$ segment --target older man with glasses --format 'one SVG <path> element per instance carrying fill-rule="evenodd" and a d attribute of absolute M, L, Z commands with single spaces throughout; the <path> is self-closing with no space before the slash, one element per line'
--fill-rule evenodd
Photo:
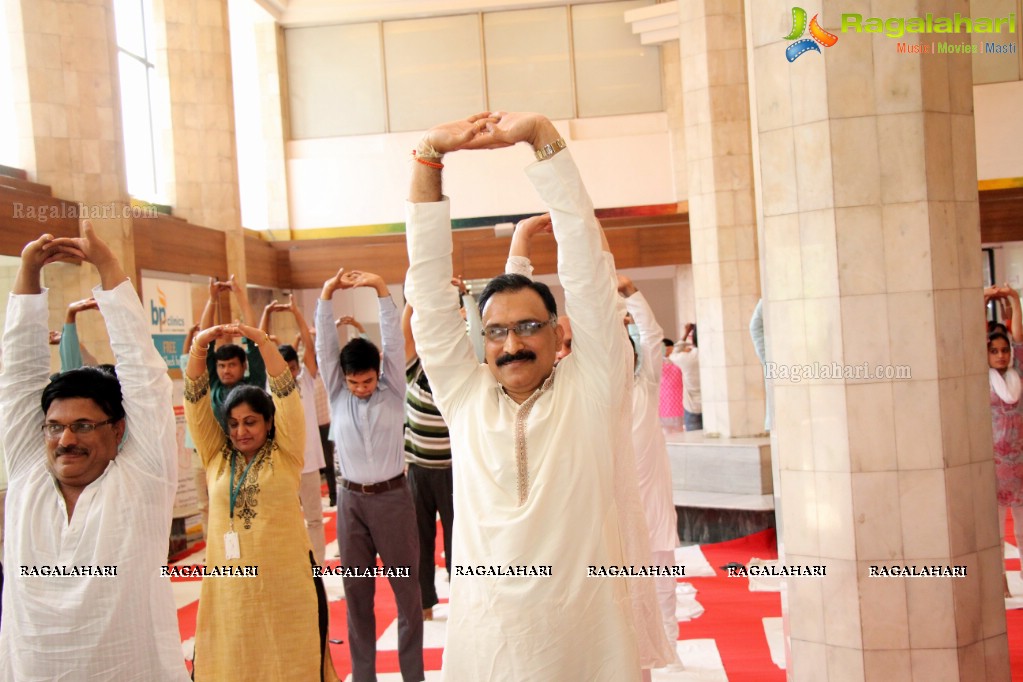
<path fill-rule="evenodd" d="M 648 564 L 649 555 L 628 431 L 622 428 L 622 415 L 630 416 L 631 352 L 618 310 L 613 262 L 576 166 L 553 124 L 540 114 L 483 113 L 429 129 L 415 153 L 407 214 L 407 234 L 410 263 L 406 284 L 417 348 L 439 407 L 450 427 L 457 532 L 443 673 L 447 680 L 639 680 L 642 667 L 666 665 L 672 654 L 659 621 L 652 580 L 591 577 L 593 568 Z M 443 154 L 464 150 L 508 147 L 523 142 L 531 146 L 538 160 L 526 170 L 542 200 L 548 205 L 558 252 L 558 267 L 574 332 L 573 353 L 554 366 L 564 333 L 557 323 L 557 307 L 548 287 L 520 275 L 501 275 L 490 281 L 479 297 L 487 365 L 480 365 L 465 334 L 451 280 L 453 247 L 448 199 L 442 193 Z"/>
<path fill-rule="evenodd" d="M 114 255 L 85 222 L 81 238 L 54 238 L 48 234 L 26 245 L 10 301 L 3 341 L 4 370 L 0 377 L 0 412 L 4 415 L 2 436 L 9 478 L 6 526 L 6 576 L 0 637 L 0 681 L 18 681 L 70 679 L 100 682 L 187 680 L 170 582 L 159 575 L 166 558 L 176 480 L 176 448 L 171 385 L 166 366 L 152 343 L 143 306 Z M 47 339 L 48 295 L 39 283 L 42 267 L 56 261 L 91 262 L 99 272 L 101 283 L 93 292 L 105 319 L 116 361 L 117 376 L 91 366 L 62 373 L 50 381 Z"/>

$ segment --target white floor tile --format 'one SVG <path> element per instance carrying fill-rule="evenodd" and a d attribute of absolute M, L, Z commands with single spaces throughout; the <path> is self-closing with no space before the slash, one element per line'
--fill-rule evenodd
<path fill-rule="evenodd" d="M 684 547 L 676 548 L 675 552 L 676 564 L 685 566 L 685 577 L 713 577 L 716 573 L 703 554 L 698 544 Z"/>
<path fill-rule="evenodd" d="M 748 575 L 749 590 L 752 592 L 780 592 L 784 586 L 784 578 L 780 576 L 762 575 Z M 765 567 L 769 566 L 776 567 L 781 565 L 779 560 L 765 560 L 757 558 L 752 558 L 746 566 L 752 566 Z"/>
<path fill-rule="evenodd" d="M 322 576 L 327 597 L 328 602 L 335 602 L 343 600 L 345 595 L 342 576 L 330 574 Z"/>
<path fill-rule="evenodd" d="M 436 607 L 434 620 L 423 622 L 423 649 L 438 649 L 443 648 L 445 641 L 447 619 L 445 613 L 443 619 L 436 618 Z M 397 651 L 397 619 L 394 619 L 377 641 L 377 647 L 378 651 L 386 650 Z"/>
<path fill-rule="evenodd" d="M 766 617 L 762 619 L 766 638 L 768 643 L 772 662 L 779 668 L 783 670 L 786 669 L 785 653 L 785 646 L 783 624 L 781 617 Z"/>
<path fill-rule="evenodd" d="M 689 682 L 693 681 L 708 682 L 727 682 L 727 677 L 715 641 L 711 639 L 696 639 L 694 640 L 682 640 L 677 643 L 677 650 L 683 666 L 683 670 L 677 671 L 666 669 L 656 669 L 652 671 L 651 677 L 654 682 Z"/>
<path fill-rule="evenodd" d="M 179 609 L 199 599 L 202 581 L 200 580 L 172 580 L 171 584 L 175 602 L 175 607 Z"/>

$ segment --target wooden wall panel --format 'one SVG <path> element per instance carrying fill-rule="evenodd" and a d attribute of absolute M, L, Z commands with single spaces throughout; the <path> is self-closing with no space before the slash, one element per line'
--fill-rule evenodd
<path fill-rule="evenodd" d="M 47 233 L 60 237 L 76 237 L 80 234 L 77 216 L 78 207 L 76 203 L 59 199 L 43 194 L 29 192 L 0 185 L 0 255 L 20 256 L 22 250 L 27 243 Z M 55 214 L 60 217 L 49 218 Z"/>
<path fill-rule="evenodd" d="M 389 283 L 403 282 L 408 265 L 404 235 L 387 235 L 379 237 L 364 237 L 337 239 L 301 240 L 290 242 L 274 242 L 272 247 L 287 252 L 290 275 L 290 286 L 295 289 L 319 289 L 325 280 L 336 273 L 339 268 L 366 270 L 380 275 Z"/>
<path fill-rule="evenodd" d="M 272 247 L 288 254 L 291 286 L 297 289 L 317 288 L 340 267 L 363 269 L 378 273 L 389 283 L 403 282 L 408 265 L 404 235 L 385 236 L 275 242 Z M 663 217 L 645 227 L 613 227 L 604 229 L 619 268 L 632 268 L 671 264 L 685 264 L 690 262 L 688 223 L 683 216 L 673 216 L 670 222 Z M 453 237 L 453 273 L 468 279 L 487 278 L 503 272 L 510 245 L 510 237 L 495 237 L 492 229 L 455 230 Z M 535 238 L 530 254 L 536 275 L 554 273 L 557 269 L 556 243 L 551 235 L 541 235 Z"/>
<path fill-rule="evenodd" d="M 981 237 L 982 243 L 991 243 L 1017 241 L 1023 241 L 1023 188 L 1013 188 L 1009 189 L 985 190 L 979 194 Z"/>
<path fill-rule="evenodd" d="M 290 279 L 284 276 L 287 272 L 282 273 L 279 267 L 278 258 L 278 251 L 274 249 L 271 243 L 254 236 L 246 235 L 244 239 L 245 250 L 246 284 L 280 289 L 290 287 Z"/>
<path fill-rule="evenodd" d="M 341 266 L 379 272 L 390 284 L 403 281 L 408 265 L 404 234 L 336 239 L 266 242 L 248 235 L 245 244 L 250 283 L 277 288 L 316 289 Z M 217 230 L 196 226 L 174 217 L 136 218 L 133 224 L 137 268 L 168 272 L 223 277 L 228 276 L 225 235 Z M 603 223 L 618 267 L 629 268 L 691 263 L 688 217 L 685 213 L 673 215 L 604 219 Z M 46 231 L 59 236 L 78 236 L 77 204 L 23 188 L 7 187 L 0 181 L 0 254 L 18 257 L 24 244 Z M 495 237 L 491 228 L 454 231 L 453 272 L 468 278 L 486 278 L 502 271 L 511 239 Z M 1023 241 L 1023 188 L 986 190 L 979 193 L 981 236 L 983 243 Z M 541 234 L 533 246 L 534 268 L 539 275 L 556 272 L 556 251 L 552 237 Z M 64 217 L 42 221 L 24 216 L 32 206 L 36 216 L 55 212 Z M 22 206 L 22 218 L 14 218 L 16 205 Z"/>
<path fill-rule="evenodd" d="M 227 278 L 227 256 L 224 232 L 190 224 L 181 219 L 165 216 L 155 218 L 137 218 L 133 222 L 136 262 L 136 267 L 140 270 L 144 269 L 183 274 L 191 274 Z"/>

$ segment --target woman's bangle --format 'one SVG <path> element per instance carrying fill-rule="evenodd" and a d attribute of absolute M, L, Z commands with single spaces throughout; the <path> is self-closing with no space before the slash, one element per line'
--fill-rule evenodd
<path fill-rule="evenodd" d="M 190 355 L 200 360 L 204 360 L 208 357 L 208 352 L 203 352 L 197 353 L 195 350 L 198 344 L 193 344 L 193 345 L 189 352 Z"/>

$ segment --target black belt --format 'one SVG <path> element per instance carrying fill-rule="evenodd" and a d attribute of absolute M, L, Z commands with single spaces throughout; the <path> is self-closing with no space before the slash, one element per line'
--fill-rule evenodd
<path fill-rule="evenodd" d="M 342 478 L 339 480 L 342 487 L 348 490 L 365 494 L 376 494 L 386 492 L 399 487 L 403 484 L 405 477 L 404 472 L 388 480 L 371 484 L 362 484 L 351 482 Z"/>

